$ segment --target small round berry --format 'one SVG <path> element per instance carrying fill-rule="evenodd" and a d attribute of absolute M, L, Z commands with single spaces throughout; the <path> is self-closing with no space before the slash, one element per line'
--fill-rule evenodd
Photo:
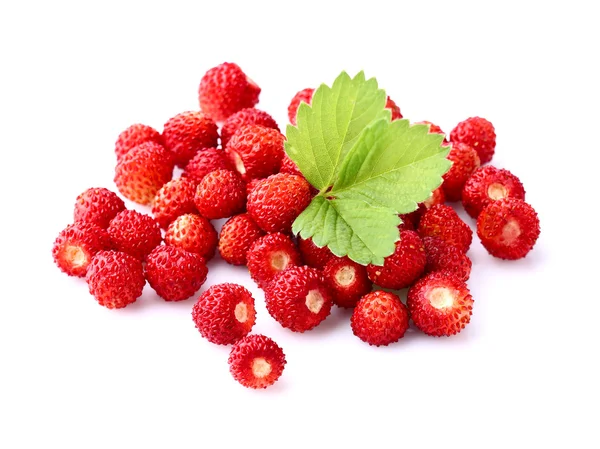
<path fill-rule="evenodd" d="M 249 335 L 237 342 L 233 347 L 230 354 L 228 362 L 230 367 L 230 371 L 235 380 L 246 387 L 256 389 L 266 388 L 276 382 L 283 372 L 286 362 L 285 356 L 282 349 L 271 339 L 262 335 Z"/>
<path fill-rule="evenodd" d="M 472 263 L 468 256 L 455 246 L 448 244 L 440 238 L 434 237 L 425 237 L 423 240 L 425 249 L 427 256 L 427 263 L 425 269 L 425 273 L 440 271 L 449 271 L 456 275 L 460 280 L 465 281 L 469 279 L 471 271 Z"/>
<path fill-rule="evenodd" d="M 126 253 L 138 259 L 143 261 L 148 254 L 157 246 L 162 242 L 162 238 L 158 222 L 148 215 L 132 210 L 124 210 L 118 214 L 111 222 L 107 230 L 115 249 Z"/>
<path fill-rule="evenodd" d="M 278 172 L 284 152 L 284 137 L 278 130 L 258 125 L 250 125 L 239 128 L 229 141 L 225 150 L 232 164 L 243 179 L 247 181 L 251 179 L 259 178 L 263 178 Z"/>
<path fill-rule="evenodd" d="M 170 181 L 163 186 L 157 193 L 152 205 L 152 213 L 155 219 L 164 230 L 173 220 L 182 215 L 197 212 L 194 201 L 194 197 L 196 189 L 196 184 L 189 179 L 181 177 Z"/>
<path fill-rule="evenodd" d="M 223 150 L 219 150 L 215 148 L 206 148 L 198 151 L 196 154 L 188 163 L 182 173 L 182 177 L 188 178 L 197 185 L 209 173 L 219 169 L 234 170 L 230 163 L 226 154 Z"/>
<path fill-rule="evenodd" d="M 296 121 L 297 112 L 300 104 L 303 102 L 309 105 L 311 104 L 313 94 L 315 89 L 311 88 L 305 88 L 295 94 L 290 103 L 288 107 L 288 117 L 291 124 L 295 126 L 297 122 Z"/>
<path fill-rule="evenodd" d="M 142 124 L 134 124 L 122 132 L 118 137 L 115 146 L 115 152 L 118 161 L 131 149 L 145 142 L 151 141 L 161 145 L 163 144 L 162 136 L 157 130 L 149 126 Z"/>
<path fill-rule="evenodd" d="M 223 148 L 226 148 L 229 140 L 241 127 L 252 125 L 259 125 L 279 131 L 279 127 L 273 118 L 266 112 L 253 108 L 245 108 L 228 117 L 221 130 L 221 144 Z"/>
<path fill-rule="evenodd" d="M 210 221 L 203 217 L 195 214 L 186 214 L 176 218 L 168 227 L 164 239 L 166 244 L 180 248 L 186 251 L 198 254 L 208 261 L 214 256 L 217 244 L 217 233 Z"/>
<path fill-rule="evenodd" d="M 285 152 L 282 158 L 279 170 L 280 173 L 285 173 L 297 175 L 302 176 L 301 172 L 300 171 L 295 163 L 287 154 Z"/>
<path fill-rule="evenodd" d="M 214 219 L 227 218 L 241 212 L 245 209 L 246 197 L 246 187 L 244 182 L 235 172 L 228 170 L 217 170 L 206 175 L 198 185 L 196 189 L 194 200 L 197 208 L 201 215 L 209 219 Z"/>
<path fill-rule="evenodd" d="M 421 237 L 439 237 L 447 243 L 455 246 L 465 253 L 467 252 L 472 241 L 472 231 L 468 225 L 462 221 L 456 212 L 449 206 L 441 204 L 432 207 L 424 214 L 420 221 L 418 230 Z"/>
<path fill-rule="evenodd" d="M 308 266 L 319 269 L 323 269 L 328 262 L 335 257 L 327 246 L 320 247 L 315 244 L 311 238 L 304 239 L 300 236 L 298 239 L 298 248 L 304 261 Z"/>
<path fill-rule="evenodd" d="M 379 346 L 386 346 L 397 341 L 404 336 L 409 324 L 409 317 L 407 308 L 400 300 L 398 296 L 392 293 L 383 291 L 376 291 L 367 294 L 360 299 L 354 309 L 351 319 L 351 325 L 353 333 L 359 338 L 370 345 Z"/>
<path fill-rule="evenodd" d="M 465 184 L 480 164 L 479 157 L 476 151 L 468 145 L 463 143 L 454 143 L 447 157 L 453 163 L 448 172 L 443 175 L 443 180 L 442 188 L 446 198 L 449 201 L 459 201 L 462 196 L 462 191 Z"/>
<path fill-rule="evenodd" d="M 471 146 L 478 154 L 481 164 L 489 163 L 494 155 L 496 143 L 496 136 L 493 124 L 484 118 L 476 117 L 471 117 L 460 123 L 450 132 L 450 141 L 453 143 L 464 143 Z"/>
<path fill-rule="evenodd" d="M 246 265 L 247 261 L 247 252 L 255 241 L 264 235 L 264 233 L 246 212 L 231 218 L 223 225 L 219 236 L 218 247 L 221 257 L 228 263 L 235 265 Z"/>
<path fill-rule="evenodd" d="M 340 307 L 350 308 L 354 307 L 361 297 L 371 291 L 372 287 L 372 282 L 368 279 L 367 268 L 347 258 L 336 258 L 331 259 L 326 265 L 323 271 L 323 276 L 333 295 L 333 303 Z"/>
<path fill-rule="evenodd" d="M 273 233 L 261 237 L 254 241 L 247 253 L 247 263 L 250 274 L 252 278 L 260 288 L 265 289 L 276 275 L 290 267 L 301 265 L 301 257 L 299 252 L 291 238 L 281 233 Z"/>
<path fill-rule="evenodd" d="M 122 199 L 117 196 L 117 194 L 105 188 L 89 188 L 77 197 L 74 209 L 74 222 L 84 221 L 93 223 L 104 229 L 106 229 L 113 218 L 120 212 L 125 209 L 125 205 Z"/>
<path fill-rule="evenodd" d="M 164 146 L 172 153 L 175 162 L 179 167 L 184 168 L 189 161 L 195 156 L 198 151 L 207 148 L 212 148 L 217 146 L 219 137 L 217 126 L 211 119 L 201 112 L 197 111 L 187 111 L 174 116 L 165 123 L 163 133 Z"/>

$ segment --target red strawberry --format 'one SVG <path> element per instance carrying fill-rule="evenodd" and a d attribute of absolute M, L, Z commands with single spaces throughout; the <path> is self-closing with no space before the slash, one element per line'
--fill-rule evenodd
<path fill-rule="evenodd" d="M 461 281 L 467 281 L 470 275 L 472 263 L 468 256 L 459 249 L 447 243 L 441 239 L 436 237 L 425 237 L 423 240 L 427 256 L 427 262 L 425 270 L 426 273 L 438 271 L 449 271 L 456 275 Z"/>
<path fill-rule="evenodd" d="M 462 221 L 455 211 L 449 206 L 441 204 L 432 207 L 424 214 L 420 221 L 418 230 L 421 237 L 438 237 L 450 244 L 455 246 L 465 253 L 468 251 L 472 240 L 472 231 L 468 225 Z"/>
<path fill-rule="evenodd" d="M 365 267 L 354 262 L 347 258 L 333 258 L 328 262 L 323 271 L 323 276 L 333 295 L 333 302 L 340 307 L 344 307 L 353 308 L 361 297 L 371 291 L 372 287 L 372 283 L 368 277 L 367 271 Z"/>
<path fill-rule="evenodd" d="M 178 301 L 187 299 L 196 293 L 205 281 L 208 273 L 208 269 L 202 256 L 173 246 L 163 245 L 157 247 L 146 257 L 145 275 L 148 282 L 158 295 L 167 301 Z"/>
<path fill-rule="evenodd" d="M 429 209 L 435 205 L 439 204 L 443 204 L 446 200 L 444 192 L 441 186 L 432 192 L 432 195 L 428 199 L 421 203 L 419 203 L 417 209 L 413 212 L 406 214 L 400 215 L 401 220 L 406 223 L 409 222 L 411 223 L 414 229 L 417 229 L 421 219 L 424 213 Z"/>
<path fill-rule="evenodd" d="M 197 184 L 210 172 L 221 169 L 233 170 L 233 169 L 225 152 L 214 148 L 206 148 L 198 151 L 196 154 L 188 163 L 183 171 L 182 176 L 188 178 Z"/>
<path fill-rule="evenodd" d="M 235 173 L 229 170 L 224 170 L 220 169 L 212 172 L 204 177 L 197 187 L 194 199 L 197 208 L 201 215 L 210 219 L 217 219 L 230 217 L 245 210 L 246 200 L 246 187 L 244 181 Z"/>
<path fill-rule="evenodd" d="M 391 112 L 391 120 L 397 120 L 403 118 L 400 109 L 392 99 L 391 99 L 388 95 L 386 103 L 385 108 L 390 110 Z"/>
<path fill-rule="evenodd" d="M 196 189 L 196 184 L 192 181 L 186 178 L 178 178 L 170 181 L 163 186 L 157 193 L 152 206 L 152 214 L 162 228 L 167 228 L 170 223 L 176 218 L 185 214 L 197 212 L 194 201 L 194 197 Z"/>
<path fill-rule="evenodd" d="M 99 251 L 111 249 L 112 245 L 110 238 L 106 230 L 101 228 L 94 223 L 84 222 L 79 222 L 70 225 L 60 232 L 53 245 L 52 252 L 53 257 L 56 264 L 61 270 L 70 276 L 85 277 L 87 269 L 94 255 Z"/>
<path fill-rule="evenodd" d="M 462 194 L 462 202 L 465 209 L 471 217 L 476 218 L 483 209 L 494 201 L 504 198 L 515 198 L 525 200 L 525 191 L 520 179 L 507 170 L 498 168 L 491 166 L 486 166 L 478 169 L 473 174 L 465 183 Z"/>
<path fill-rule="evenodd" d="M 197 111 L 187 111 L 174 116 L 165 123 L 163 133 L 164 146 L 173 154 L 175 163 L 182 168 L 195 156 L 198 151 L 207 148 L 212 148 L 217 146 L 219 137 L 217 126 L 212 120 L 201 112 Z"/>
<path fill-rule="evenodd" d="M 404 336 L 409 324 L 409 318 L 407 309 L 398 296 L 392 293 L 383 291 L 375 291 L 364 296 L 359 300 L 353 312 L 351 319 L 351 325 L 353 333 L 359 338 L 370 345 L 379 346 L 386 346 L 397 341 Z"/>
<path fill-rule="evenodd" d="M 274 233 L 258 238 L 251 246 L 247 253 L 247 263 L 250 274 L 252 278 L 258 285 L 262 289 L 266 288 L 276 274 L 290 267 L 300 265 L 301 259 L 299 252 L 289 236 L 279 233 Z"/>
<path fill-rule="evenodd" d="M 119 135 L 115 145 L 115 151 L 118 161 L 131 149 L 140 144 L 146 142 L 151 141 L 161 145 L 163 144 L 162 136 L 158 131 L 151 127 L 143 124 L 133 124 Z"/>
<path fill-rule="evenodd" d="M 410 315 L 417 328 L 430 336 L 450 336 L 459 332 L 469 323 L 472 310 L 473 300 L 465 283 L 449 272 L 434 272 L 422 278 L 409 289 L 407 304 Z"/>
<path fill-rule="evenodd" d="M 111 222 L 107 230 L 115 249 L 126 253 L 138 259 L 143 261 L 148 254 L 157 246 L 161 243 L 162 239 L 158 222 L 148 215 L 131 210 L 124 210 L 118 214 Z"/>
<path fill-rule="evenodd" d="M 141 296 L 145 282 L 141 261 L 123 252 L 111 251 L 100 251 L 93 258 L 87 270 L 86 279 L 90 294 L 94 296 L 100 305 L 113 309 L 123 308 L 134 302 Z"/>
<path fill-rule="evenodd" d="M 421 122 L 417 122 L 414 124 L 428 125 L 429 127 L 429 133 L 433 134 L 435 133 L 439 134 L 444 135 L 444 139 L 442 143 L 447 144 L 449 143 L 444 132 L 443 131 L 439 126 L 431 122 L 427 121 L 419 121 Z"/>
<path fill-rule="evenodd" d="M 125 209 L 125 204 L 115 193 L 105 188 L 89 188 L 77 197 L 74 209 L 74 222 L 83 221 L 93 223 L 105 229 L 107 228 L 111 220 L 121 211 Z"/>
<path fill-rule="evenodd" d="M 275 173 L 279 170 L 284 151 L 284 137 L 278 130 L 258 125 L 250 125 L 239 128 L 229 141 L 225 150 L 232 164 L 240 174 L 245 181 L 256 178 L 263 178 Z"/>
<path fill-rule="evenodd" d="M 300 171 L 297 166 L 287 154 L 288 153 L 284 153 L 284 154 L 281 161 L 279 172 L 281 173 L 285 173 L 297 175 L 302 175 Z"/>
<path fill-rule="evenodd" d="M 447 157 L 453 164 L 447 173 L 443 175 L 443 182 L 442 186 L 446 199 L 450 201 L 460 201 L 462 194 L 462 190 L 466 182 L 476 169 L 479 168 L 480 163 L 478 155 L 474 149 L 468 145 L 463 143 L 454 143 Z"/>
<path fill-rule="evenodd" d="M 295 126 L 296 122 L 297 111 L 301 102 L 307 103 L 309 106 L 311 103 L 312 97 L 315 89 L 311 88 L 306 88 L 296 93 L 292 99 L 288 107 L 288 117 L 291 124 Z"/>
<path fill-rule="evenodd" d="M 330 260 L 335 257 L 331 252 L 327 246 L 319 247 L 315 244 L 311 238 L 305 239 L 298 237 L 298 247 L 304 261 L 308 266 L 319 269 L 323 269 Z"/>
<path fill-rule="evenodd" d="M 264 179 L 251 179 L 253 180 L 249 180 L 246 185 L 246 192 L 247 196 L 250 195 L 250 194 L 254 188 Z"/>
<path fill-rule="evenodd" d="M 401 289 L 410 286 L 423 273 L 426 263 L 426 255 L 423 243 L 418 234 L 414 231 L 400 231 L 400 239 L 396 244 L 395 252 L 391 255 L 384 259 L 384 266 L 368 265 L 367 269 L 369 278 L 376 284 L 384 288 L 397 289 Z"/>
<path fill-rule="evenodd" d="M 494 154 L 496 143 L 496 136 L 494 127 L 491 122 L 483 118 L 477 117 L 471 117 L 460 123 L 450 132 L 450 141 L 453 143 L 461 142 L 471 146 L 477 151 L 481 164 L 485 164 L 491 160 Z"/>
<path fill-rule="evenodd" d="M 520 199 L 512 198 L 503 198 L 488 205 L 480 214 L 477 221 L 477 233 L 483 245 L 492 256 L 504 259 L 513 260 L 525 257 L 534 246 L 540 234 L 540 228 L 538 216 L 532 206 Z"/>
<path fill-rule="evenodd" d="M 224 149 L 227 145 L 229 140 L 237 131 L 239 129 L 245 126 L 255 125 L 259 125 L 267 128 L 271 128 L 279 131 L 279 127 L 273 118 L 266 112 L 253 108 L 247 108 L 239 111 L 227 118 L 221 130 L 221 144 Z"/>
<path fill-rule="evenodd" d="M 247 335 L 255 324 L 255 314 L 254 299 L 249 291 L 241 285 L 230 283 L 225 283 L 212 286 L 200 296 L 192 311 L 192 318 L 201 335 L 211 342 L 217 344 L 225 345 L 234 343 Z"/>
<path fill-rule="evenodd" d="M 217 233 L 210 221 L 203 217 L 195 214 L 186 214 L 178 217 L 170 224 L 166 231 L 164 239 L 166 244 L 180 248 L 186 251 L 198 254 L 206 260 L 210 260 L 214 255 L 217 243 Z"/>
<path fill-rule="evenodd" d="M 258 103 L 259 95 L 261 91 L 260 87 L 249 78 L 245 74 L 239 66 L 233 63 L 224 63 L 207 71 L 201 80 L 198 93 L 199 97 L 199 102 L 201 110 L 217 122 L 222 122 L 233 114 L 245 108 L 252 108 Z"/>
<path fill-rule="evenodd" d="M 304 178 L 294 175 L 280 173 L 268 177 L 257 184 L 248 197 L 247 209 L 254 221 L 266 232 L 291 232 L 292 223 L 297 217 L 309 204 L 311 200 L 310 186 Z"/>
<path fill-rule="evenodd" d="M 218 247 L 221 257 L 228 263 L 235 265 L 246 265 L 247 261 L 246 254 L 254 242 L 259 238 L 265 234 L 246 212 L 230 218 L 222 227 L 219 237 Z"/>
<path fill-rule="evenodd" d="M 330 313 L 332 302 L 332 295 L 319 270 L 305 266 L 293 266 L 281 272 L 274 277 L 265 292 L 265 301 L 269 314 L 284 327 L 296 332 L 304 332 L 312 329 L 322 322 Z"/>
<path fill-rule="evenodd" d="M 154 142 L 145 142 L 133 148 L 121 158 L 116 167 L 114 181 L 120 193 L 128 199 L 137 203 L 144 205 L 150 204 L 161 187 L 172 178 L 174 164 L 171 154 L 162 146 Z"/>
<path fill-rule="evenodd" d="M 232 349 L 228 361 L 230 367 L 230 371 L 235 380 L 246 387 L 256 389 L 266 388 L 276 382 L 283 372 L 286 362 L 285 356 L 282 349 L 271 339 L 262 335 L 248 335 L 236 343 Z"/>

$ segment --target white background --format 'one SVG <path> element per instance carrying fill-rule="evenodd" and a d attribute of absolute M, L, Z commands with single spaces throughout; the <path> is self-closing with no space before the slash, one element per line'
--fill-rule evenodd
<path fill-rule="evenodd" d="M 234 3 L 214 0 L 156 5 L 75 2 L 3 2 L 0 8 L 1 249 L 0 334 L 0 448 L 383 447 L 598 447 L 598 342 L 598 226 L 591 213 L 598 208 L 598 41 L 597 17 L 588 9 L 596 2 L 482 2 L 434 5 L 429 2 L 345 2 L 343 8 L 324 2 Z M 265 391 L 246 390 L 231 379 L 227 366 L 228 348 L 211 345 L 200 337 L 189 316 L 193 301 L 165 304 L 148 287 L 139 302 L 119 312 L 97 306 L 83 281 L 66 277 L 52 264 L 51 247 L 56 234 L 70 222 L 75 196 L 92 185 L 113 188 L 114 142 L 119 132 L 136 121 L 159 127 L 174 114 L 197 107 L 197 85 L 204 71 L 224 61 L 235 61 L 263 88 L 260 105 L 285 126 L 287 104 L 298 89 L 332 81 L 342 69 L 377 77 L 408 119 L 433 121 L 449 132 L 456 123 L 474 114 L 494 122 L 498 136 L 494 165 L 510 169 L 524 181 L 528 200 L 540 214 L 542 233 L 535 250 L 524 260 L 509 263 L 491 258 L 475 238 L 470 253 L 474 265 L 469 285 L 475 300 L 472 322 L 458 337 L 435 339 L 411 329 L 401 342 L 385 348 L 370 347 L 351 335 L 349 314 L 336 309 L 322 326 L 301 336 L 282 329 L 265 311 L 262 295 L 242 269 L 211 261 L 208 283 L 236 280 L 251 289 L 257 300 L 258 318 L 254 331 L 271 336 L 284 348 L 289 362 L 279 383 Z"/>

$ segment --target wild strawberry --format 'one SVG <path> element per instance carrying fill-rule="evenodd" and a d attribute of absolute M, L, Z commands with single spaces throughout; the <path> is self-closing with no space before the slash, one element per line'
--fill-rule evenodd
<path fill-rule="evenodd" d="M 119 135 L 115 145 L 115 152 L 118 160 L 120 160 L 129 150 L 138 145 L 145 142 L 151 141 L 161 145 L 163 144 L 162 136 L 157 130 L 149 126 L 141 124 L 133 124 Z"/>
<path fill-rule="evenodd" d="M 249 78 L 238 65 L 226 62 L 207 71 L 201 80 L 198 93 L 200 106 L 201 110 L 217 122 L 222 122 L 235 113 L 245 108 L 252 108 L 258 103 L 259 95 L 261 91 L 260 87 Z"/>
<path fill-rule="evenodd" d="M 284 153 L 284 154 L 281 161 L 279 172 L 281 173 L 285 173 L 297 175 L 302 175 L 300 171 L 297 166 L 287 154 L 288 153 Z"/>
<path fill-rule="evenodd" d="M 167 301 L 178 301 L 187 299 L 196 293 L 205 281 L 208 273 L 205 261 L 199 254 L 192 253 L 176 247 L 167 245 L 157 246 L 146 258 L 145 275 L 148 282 L 158 295 Z"/>
<path fill-rule="evenodd" d="M 125 209 L 125 205 L 122 199 L 117 196 L 117 194 L 105 188 L 89 188 L 77 197 L 74 209 L 74 222 L 83 221 L 90 222 L 95 224 L 102 228 L 106 229 L 113 218 L 121 211 Z"/>
<path fill-rule="evenodd" d="M 120 193 L 131 201 L 144 205 L 150 204 L 161 187 L 172 178 L 174 164 L 171 154 L 162 146 L 154 142 L 145 142 L 133 148 L 123 156 L 116 166 L 114 181 Z"/>
<path fill-rule="evenodd" d="M 236 343 L 232 349 L 228 361 L 230 367 L 230 371 L 235 380 L 246 387 L 256 389 L 266 388 L 276 382 L 283 372 L 286 362 L 285 356 L 282 349 L 271 339 L 262 335 L 248 335 Z"/>
<path fill-rule="evenodd" d="M 480 159 L 481 165 L 491 161 L 494 154 L 496 143 L 496 136 L 493 124 L 484 118 L 476 117 L 471 117 L 460 123 L 450 132 L 450 141 L 453 143 L 464 143 L 470 146 L 476 150 Z"/>
<path fill-rule="evenodd" d="M 540 234 L 540 228 L 538 216 L 532 206 L 520 199 L 512 198 L 503 198 L 488 205 L 480 214 L 477 221 L 477 233 L 483 245 L 492 256 L 504 259 L 513 260 L 525 257 L 534 246 Z"/>
<path fill-rule="evenodd" d="M 279 131 L 279 127 L 273 118 L 267 112 L 253 108 L 247 108 L 239 111 L 227 118 L 221 130 L 221 145 L 224 149 L 226 147 L 230 139 L 241 127 L 253 125 L 258 125 Z"/>
<path fill-rule="evenodd" d="M 197 184 L 209 173 L 221 169 L 234 170 L 225 152 L 214 148 L 206 148 L 198 151 L 196 154 L 188 163 L 182 173 L 182 177 L 188 178 Z"/>
<path fill-rule="evenodd" d="M 398 296 L 392 293 L 383 291 L 377 291 L 367 294 L 360 299 L 354 309 L 351 319 L 351 325 L 353 333 L 359 338 L 370 345 L 379 346 L 386 346 L 397 341 L 404 336 L 409 324 L 409 318 L 407 309 Z"/>
<path fill-rule="evenodd" d="M 419 121 L 421 122 L 417 122 L 414 124 L 428 125 L 429 127 L 429 133 L 434 134 L 436 133 L 444 136 L 443 144 L 447 144 L 449 143 L 446 137 L 446 135 L 441 128 L 437 125 L 431 122 L 427 121 Z"/>
<path fill-rule="evenodd" d="M 214 255 L 217 243 L 217 233 L 210 221 L 203 217 L 195 214 L 186 214 L 178 217 L 170 224 L 166 231 L 164 239 L 167 245 L 175 246 L 189 252 L 195 253 L 200 255 L 207 261 L 211 259 Z"/>
<path fill-rule="evenodd" d="M 225 150 L 232 164 L 240 174 L 245 181 L 255 178 L 264 178 L 272 174 L 276 173 L 279 169 L 284 152 L 284 137 L 278 130 L 258 125 L 250 125 L 239 128 L 229 141 Z"/>
<path fill-rule="evenodd" d="M 416 327 L 425 333 L 432 336 L 449 336 L 458 333 L 469 323 L 472 312 L 473 299 L 465 283 L 450 272 L 434 272 L 422 278 L 409 289 L 407 304 L 410 315 Z"/>
<path fill-rule="evenodd" d="M 305 88 L 295 94 L 290 103 L 288 107 L 288 117 L 291 124 L 295 126 L 296 122 L 297 111 L 301 102 L 307 103 L 309 106 L 311 103 L 313 94 L 315 89 L 311 88 Z"/>
<path fill-rule="evenodd" d="M 491 203 L 502 198 L 513 198 L 525 200 L 525 190 L 519 178 L 507 170 L 498 168 L 491 166 L 486 166 L 478 169 L 473 174 L 465 183 L 462 194 L 462 202 L 465 209 L 471 217 L 476 218 L 483 209 Z"/>
<path fill-rule="evenodd" d="M 246 184 L 246 193 L 248 197 L 252 191 L 263 179 L 251 179 L 253 180 L 249 180 Z"/>
<path fill-rule="evenodd" d="M 468 256 L 459 249 L 452 245 L 448 244 L 440 238 L 434 237 L 425 237 L 423 240 L 425 249 L 427 256 L 427 263 L 425 269 L 425 273 L 440 271 L 448 271 L 453 273 L 461 280 L 466 282 L 469 278 L 471 270 L 472 263 Z"/>
<path fill-rule="evenodd" d="M 409 217 L 411 215 L 409 214 L 401 214 L 403 215 L 399 215 L 399 217 L 402 221 L 398 227 L 399 231 L 408 230 L 414 231 L 415 229 L 413 222 L 413 219 Z"/>
<path fill-rule="evenodd" d="M 478 155 L 474 149 L 468 145 L 463 143 L 454 143 L 447 157 L 453 164 L 447 173 L 443 175 L 443 182 L 442 186 L 446 199 L 450 201 L 460 201 L 462 194 L 462 190 L 466 182 L 476 169 L 479 168 L 480 163 Z"/>
<path fill-rule="evenodd" d="M 176 165 L 182 168 L 195 156 L 198 151 L 207 148 L 212 148 L 217 146 L 219 137 L 217 126 L 214 121 L 201 112 L 197 111 L 187 111 L 174 116 L 165 123 L 163 133 L 164 146 L 173 154 Z"/>
<path fill-rule="evenodd" d="M 319 270 L 305 266 L 293 266 L 281 272 L 274 277 L 265 292 L 265 300 L 267 309 L 271 316 L 284 327 L 296 332 L 304 332 L 312 329 L 322 322 L 330 313 L 332 302 L 332 295 Z"/>
<path fill-rule="evenodd" d="M 441 186 L 432 192 L 432 195 L 428 199 L 421 203 L 419 203 L 417 209 L 411 213 L 405 214 L 400 215 L 401 220 L 405 223 L 411 222 L 413 228 L 417 229 L 421 219 L 424 213 L 429 209 L 435 205 L 439 204 L 443 204 L 446 200 L 444 192 Z"/>
<path fill-rule="evenodd" d="M 115 249 L 126 253 L 138 259 L 143 261 L 148 254 L 157 246 L 161 243 L 162 239 L 160 229 L 158 223 L 151 216 L 132 210 L 124 210 L 118 214 L 111 222 L 107 230 Z"/>
<path fill-rule="evenodd" d="M 176 218 L 182 215 L 197 212 L 194 201 L 194 197 L 196 189 L 196 184 L 189 179 L 180 177 L 172 180 L 165 184 L 157 193 L 152 205 L 152 213 L 155 219 L 162 228 L 167 228 L 170 223 Z"/>
<path fill-rule="evenodd" d="M 465 253 L 467 252 L 472 241 L 472 231 L 468 225 L 462 221 L 456 212 L 449 206 L 441 204 L 442 205 L 436 205 L 429 209 L 423 216 L 420 221 L 418 230 L 420 237 L 438 237 L 450 244 L 455 246 Z"/>
<path fill-rule="evenodd" d="M 422 274 L 425 268 L 426 260 L 426 255 L 423 243 L 418 234 L 414 231 L 400 231 L 400 239 L 396 244 L 395 252 L 391 255 L 385 258 L 383 266 L 372 265 L 368 265 L 367 269 L 369 278 L 376 284 L 384 288 L 397 289 L 401 289 L 409 286 Z"/>
<path fill-rule="evenodd" d="M 400 109 L 392 99 L 388 96 L 387 99 L 386 103 L 385 108 L 390 110 L 391 112 L 391 121 L 401 119 L 403 118 Z"/>
<path fill-rule="evenodd" d="M 197 186 L 194 199 L 197 208 L 201 215 L 210 219 L 217 219 L 230 217 L 245 210 L 246 198 L 246 187 L 244 181 L 233 171 L 220 169 L 212 172 L 205 176 Z"/>
<path fill-rule="evenodd" d="M 302 177 L 283 173 L 279 173 L 268 177 L 257 184 L 248 197 L 247 209 L 254 221 L 266 232 L 291 232 L 292 223 L 297 217 L 309 204 L 312 196 L 308 182 Z"/>
<path fill-rule="evenodd" d="M 235 265 L 246 265 L 247 261 L 247 252 L 255 241 L 265 234 L 246 212 L 231 218 L 223 225 L 219 236 L 218 247 L 221 257 L 228 263 Z"/>
<path fill-rule="evenodd" d="M 112 243 L 106 230 L 101 228 L 94 223 L 86 222 L 79 222 L 70 225 L 60 232 L 53 245 L 52 251 L 53 259 L 60 270 L 71 276 L 84 277 L 87 269 L 94 255 L 101 250 L 107 250 L 112 248 Z"/>
<path fill-rule="evenodd" d="M 145 282 L 141 261 L 125 253 L 116 251 L 100 251 L 93 258 L 88 268 L 86 278 L 90 294 L 95 297 L 99 304 L 110 309 L 116 309 L 123 308 L 134 302 L 141 296 Z"/>
<path fill-rule="evenodd" d="M 286 235 L 279 233 L 273 233 L 261 237 L 254 241 L 247 253 L 247 265 L 252 278 L 260 288 L 265 289 L 276 274 L 292 266 L 296 266 L 301 264 L 301 257 L 291 238 Z"/>
<path fill-rule="evenodd" d="M 340 307 L 353 308 L 362 296 L 371 291 L 372 287 L 372 283 L 368 277 L 367 271 L 365 267 L 356 263 L 345 257 L 346 258 L 333 258 L 328 262 L 323 271 L 323 276 L 333 295 L 333 302 Z"/>
<path fill-rule="evenodd" d="M 305 239 L 298 237 L 298 248 L 303 260 L 308 266 L 322 270 L 328 262 L 336 257 L 332 253 L 327 246 L 319 247 L 315 244 L 311 238 Z"/>
<path fill-rule="evenodd" d="M 226 345 L 234 343 L 247 335 L 255 324 L 255 313 L 254 299 L 249 291 L 241 285 L 230 283 L 225 283 L 212 286 L 200 296 L 192 311 L 192 318 L 201 335 L 211 342 L 217 344 Z"/>

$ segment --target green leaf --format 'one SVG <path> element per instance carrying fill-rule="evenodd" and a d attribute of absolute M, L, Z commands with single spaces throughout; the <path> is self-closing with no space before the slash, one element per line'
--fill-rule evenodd
<path fill-rule="evenodd" d="M 332 252 L 339 257 L 346 256 L 358 263 L 364 265 L 371 264 L 382 265 L 385 257 L 391 255 L 395 249 L 395 243 L 399 238 L 398 226 L 401 221 L 395 211 L 389 208 L 374 206 L 360 199 L 328 199 L 322 196 L 317 196 L 293 223 L 293 232 L 304 238 L 311 238 L 316 245 L 320 247 L 327 245 Z"/>
<path fill-rule="evenodd" d="M 342 200 L 362 200 L 373 206 L 388 207 L 400 214 L 409 213 L 416 209 L 418 203 L 427 199 L 442 182 L 442 175 L 451 167 L 451 162 L 446 159 L 450 147 L 441 146 L 444 137 L 440 134 L 429 134 L 427 125 L 416 125 L 410 126 L 408 120 L 398 120 L 391 123 L 385 120 L 378 120 L 365 129 L 342 165 L 339 176 L 331 191 L 326 195 Z"/>
<path fill-rule="evenodd" d="M 345 72 L 341 73 L 334 82 L 332 87 L 323 84 L 315 91 L 310 106 L 305 103 L 301 103 L 297 113 L 297 127 L 288 124 L 286 132 L 287 138 L 285 145 L 287 154 L 296 164 L 302 173 L 313 186 L 321 191 L 333 185 L 340 169 L 341 164 L 347 154 L 357 141 L 361 133 L 373 120 L 381 118 L 390 120 L 390 111 L 385 109 L 386 92 L 378 87 L 377 81 L 373 78 L 366 80 L 362 71 L 352 78 Z"/>

